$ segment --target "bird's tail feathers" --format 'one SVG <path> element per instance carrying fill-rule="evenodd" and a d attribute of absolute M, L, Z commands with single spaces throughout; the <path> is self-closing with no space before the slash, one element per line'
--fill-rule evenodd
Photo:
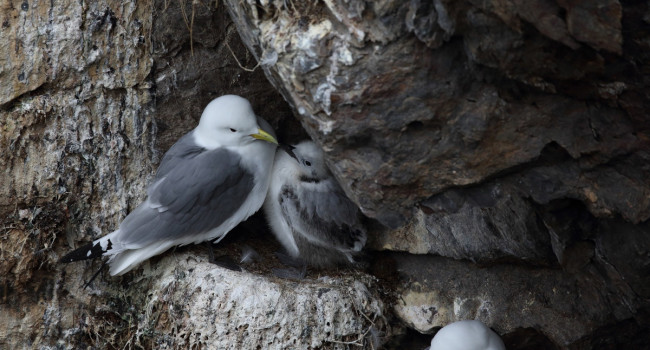
<path fill-rule="evenodd" d="M 119 231 L 118 230 L 85 245 L 63 256 L 59 261 L 63 263 L 66 263 L 96 258 L 103 256 L 107 252 L 113 248 L 113 244 L 110 239 L 115 236 Z"/>
<path fill-rule="evenodd" d="M 111 243 L 109 239 L 105 249 L 99 241 L 91 242 L 63 256 L 59 261 L 65 263 L 90 259 L 101 257 L 105 252 L 111 248 Z"/>
<path fill-rule="evenodd" d="M 175 245 L 175 241 L 164 241 L 137 249 L 127 249 L 111 256 L 108 261 L 110 266 L 109 272 L 111 276 L 121 275 L 129 271 L 142 262 L 169 249 L 171 247 Z"/>

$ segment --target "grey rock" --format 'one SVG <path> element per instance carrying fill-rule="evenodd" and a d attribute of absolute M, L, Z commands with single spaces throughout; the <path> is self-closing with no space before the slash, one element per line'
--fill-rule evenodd
<path fill-rule="evenodd" d="M 624 89 L 607 88 L 612 80 L 620 87 L 637 84 L 636 75 L 619 74 L 604 67 L 610 64 L 631 72 L 636 69 L 623 58 L 600 55 L 599 49 L 620 52 L 620 5 L 615 1 L 588 7 L 537 1 L 530 7 L 518 2 L 482 1 L 470 4 L 454 2 L 386 1 L 377 3 L 328 1 L 304 6 L 288 7 L 277 1 L 265 2 L 258 7 L 239 1 L 229 0 L 228 8 L 245 43 L 258 58 L 272 51 L 276 62 L 263 67 L 268 77 L 298 113 L 305 129 L 326 151 L 331 168 L 347 192 L 366 214 L 391 227 L 404 226 L 414 214 L 413 207 L 424 200 L 453 187 L 475 184 L 528 164 L 540 156 L 547 145 L 557 143 L 575 159 L 587 158 L 603 163 L 618 156 L 634 154 L 647 146 L 647 138 L 632 130 L 647 130 L 647 122 L 630 121 L 623 110 L 610 102 L 618 99 Z M 596 215 L 622 214 L 638 222 L 638 216 L 604 198 L 602 207 L 590 206 Z M 597 192 L 595 183 L 589 183 L 583 190 Z M 587 30 L 577 29 L 588 25 L 589 21 L 599 22 Z M 637 96 L 637 102 L 647 103 L 647 97 Z M 568 11 L 569 20 L 561 18 L 562 10 Z M 579 14 L 587 19 L 579 21 L 571 16 Z M 582 99 L 593 99 L 596 103 L 586 104 Z M 524 25 L 532 21 L 535 31 Z M 608 11 L 597 12 L 600 5 Z M 634 50 L 631 57 L 642 51 Z"/>
<path fill-rule="evenodd" d="M 556 145 L 546 147 L 542 156 L 526 169 L 510 175 L 506 175 L 478 186 L 448 190 L 421 202 L 416 211 L 416 218 L 407 226 L 394 230 L 376 227 L 377 234 L 371 244 L 375 249 L 404 251 L 416 254 L 432 254 L 484 263 L 507 260 L 551 266 L 562 262 L 565 238 L 559 236 L 567 227 L 554 228 L 556 221 L 567 221 L 567 215 L 575 215 L 569 218 L 577 225 L 597 225 L 597 220 L 590 215 L 610 218 L 601 222 L 604 224 L 615 218 L 610 208 L 617 208 L 628 222 L 639 223 L 639 232 L 648 231 L 642 223 L 648 221 L 648 194 L 644 180 L 647 154 L 642 151 L 606 164 L 594 167 L 587 161 L 577 162 L 562 148 Z M 571 210 L 553 209 L 557 202 L 563 203 L 566 199 L 574 200 L 587 210 L 578 214 Z M 597 232 L 589 232 L 589 239 L 598 238 Z M 602 232 L 616 231 L 612 226 Z M 587 227 L 583 231 L 593 230 Z"/>
<path fill-rule="evenodd" d="M 306 279 L 299 282 L 266 277 L 253 273 L 232 271 L 209 263 L 191 253 L 169 255 L 155 264 L 134 284 L 138 290 L 147 290 L 143 296 L 126 291 L 130 297 L 139 299 L 138 309 L 126 313 L 135 315 L 132 328 L 133 341 L 150 341 L 163 350 L 198 346 L 223 349 L 246 349 L 255 348 L 263 344 L 268 349 L 297 348 L 336 348 L 371 347 L 370 329 L 383 332 L 389 331 L 385 316 L 386 312 L 384 304 L 372 290 L 376 288 L 372 276 L 359 274 L 342 278 L 331 278 L 324 276 L 318 279 Z M 120 311 L 108 308 L 104 312 L 115 313 Z M 113 297 L 124 299 L 120 294 Z"/>
<path fill-rule="evenodd" d="M 399 299 L 393 306 L 397 315 L 408 324 L 421 331 L 431 333 L 436 328 L 458 320 L 469 319 L 479 319 L 506 339 L 517 335 L 522 329 L 533 328 L 544 334 L 551 343 L 560 348 L 576 348 L 584 342 L 584 338 L 598 338 L 600 325 L 633 322 L 637 315 L 633 312 L 639 301 L 631 290 L 602 277 L 594 263 L 586 265 L 574 273 L 568 274 L 559 269 L 538 268 L 510 265 L 495 265 L 488 268 L 481 268 L 469 263 L 434 257 L 401 255 L 395 255 L 396 269 L 402 281 L 410 281 L 402 286 Z M 616 340 L 625 345 L 626 340 L 622 337 Z M 642 336 L 640 332 L 635 336 Z"/>
<path fill-rule="evenodd" d="M 431 254 L 444 256 L 456 259 L 465 259 L 478 263 L 489 263 L 497 261 L 519 261 L 540 265 L 553 265 L 558 263 L 552 250 L 551 237 L 547 228 L 539 218 L 534 208 L 512 184 L 493 183 L 470 189 L 446 191 L 422 202 L 417 210 L 417 219 L 409 226 L 397 230 L 375 229 L 379 234 L 372 243 L 375 249 L 399 251 L 405 251 L 415 254 Z"/>

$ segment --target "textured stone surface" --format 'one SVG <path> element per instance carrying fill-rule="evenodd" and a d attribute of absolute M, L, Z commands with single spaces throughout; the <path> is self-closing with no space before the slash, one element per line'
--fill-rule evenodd
<path fill-rule="evenodd" d="M 25 72 L 33 72 L 49 86 L 33 91 L 36 87 L 23 87 L 0 94 L 5 103 L 0 110 L 0 146 L 5 151 L 0 159 L 0 209 L 2 213 L 2 236 L 11 238 L 2 242 L 2 273 L 6 289 L 22 288 L 39 266 L 56 258 L 53 248 L 67 239 L 69 244 L 81 236 L 94 237 L 112 227 L 142 195 L 153 169 L 149 161 L 156 152 L 153 147 L 156 126 L 152 116 L 151 84 L 145 79 L 153 65 L 146 48 L 150 45 L 151 14 L 146 15 L 148 7 L 119 2 L 95 2 L 84 8 L 81 4 L 68 4 L 62 7 L 43 3 L 24 3 L 13 11 L 3 12 L 8 33 L 16 33 L 17 37 L 3 37 L 2 42 L 43 51 L 43 59 L 19 59 L 24 51 L 9 60 L 13 65 L 20 61 Z M 13 74 L 1 76 L 3 89 L 9 87 Z M 42 43 L 32 42 L 30 38 L 38 38 Z M 40 69 L 47 73 L 38 75 Z M 2 51 L 13 54 L 14 50 Z"/>
<path fill-rule="evenodd" d="M 588 162 L 576 162 L 561 148 L 556 146 L 545 149 L 544 156 L 536 161 L 536 165 L 478 186 L 448 190 L 421 202 L 416 211 L 416 220 L 407 226 L 396 230 L 377 229 L 378 235 L 374 238 L 373 246 L 378 249 L 406 251 L 416 254 L 433 254 L 485 263 L 500 260 L 520 260 L 540 265 L 552 265 L 562 258 L 555 251 L 559 229 L 552 228 L 553 221 L 562 220 L 573 213 L 552 209 L 554 202 L 569 198 L 578 202 L 588 210 L 572 218 L 577 225 L 587 224 L 592 225 L 597 220 L 588 213 L 603 216 L 612 216 L 611 208 L 616 208 L 630 222 L 648 222 L 650 193 L 646 188 L 646 182 L 638 169 L 644 168 L 650 161 L 645 150 L 592 169 Z M 620 249 L 631 248 L 639 244 L 634 241 L 617 244 Z M 610 226 L 602 232 L 609 235 L 616 231 L 616 227 Z M 638 230 L 645 232 L 645 225 L 640 225 Z M 597 237 L 593 232 L 587 232 L 590 237 Z"/>
<path fill-rule="evenodd" d="M 400 251 L 407 251 L 414 254 L 435 254 L 457 259 L 466 259 L 481 263 L 503 260 L 520 260 L 541 265 L 553 265 L 556 259 L 551 248 L 550 236 L 546 227 L 538 217 L 535 210 L 521 195 L 518 191 L 509 185 L 497 183 L 464 190 L 450 190 L 423 202 L 417 212 L 417 219 L 406 227 L 396 230 L 377 229 L 378 234 L 372 244 L 376 249 Z"/>
<path fill-rule="evenodd" d="M 92 347 L 98 348 L 125 347 L 130 348 L 139 347 L 169 349 L 204 347 L 224 349 L 248 349 L 260 346 L 271 349 L 294 348 L 376 348 L 382 340 L 378 335 L 388 337 L 391 333 L 386 317 L 387 310 L 378 295 L 375 278 L 358 272 L 336 277 L 312 277 L 299 281 L 283 280 L 255 273 L 231 271 L 210 263 L 194 249 L 182 253 L 168 254 L 151 265 L 145 264 L 143 271 L 120 280 L 108 278 L 105 282 L 100 278 L 85 290 L 80 282 L 79 268 L 69 265 L 49 275 L 39 275 L 43 289 L 31 297 L 43 304 L 39 307 L 14 307 L 2 305 L 2 345 L 11 348 L 31 347 L 28 344 L 43 346 L 59 346 L 63 348 Z M 91 267 L 83 277 L 87 278 L 93 273 Z M 97 268 L 99 264 L 87 266 Z M 34 326 L 38 331 L 30 331 Z"/>
<path fill-rule="evenodd" d="M 205 263 L 198 264 L 193 256 L 177 256 L 172 264 L 161 263 L 167 270 L 158 275 L 154 273 L 150 297 L 147 302 L 147 319 L 142 320 L 144 324 L 155 322 L 157 318 L 148 308 L 155 308 L 159 315 L 170 313 L 170 322 L 162 329 L 155 327 L 156 332 L 171 334 L 172 341 L 164 345 L 169 348 L 204 346 L 223 349 L 278 348 L 314 348 L 338 346 L 351 349 L 353 344 L 366 348 L 371 348 L 372 334 L 386 331 L 385 311 L 383 303 L 371 289 L 372 276 L 356 274 L 342 279 L 322 277 L 317 280 L 307 280 L 292 282 L 264 277 L 257 274 L 234 272 Z M 173 329 L 183 330 L 174 335 Z"/>
<path fill-rule="evenodd" d="M 558 270 L 510 265 L 497 265 L 482 269 L 470 263 L 439 258 L 398 255 L 394 257 L 400 278 L 411 282 L 402 289 L 397 302 L 393 306 L 398 317 L 422 332 L 432 332 L 436 328 L 458 320 L 469 319 L 479 319 L 502 335 L 517 341 L 517 333 L 524 329 L 536 329 L 561 348 L 584 348 L 583 344 L 595 344 L 611 335 L 603 336 L 599 328 L 605 324 L 613 327 L 634 320 L 634 311 L 639 300 L 627 286 L 620 284 L 621 280 L 613 274 L 609 276 L 615 280 L 603 280 L 596 264 L 588 264 L 571 274 Z M 628 344 L 627 334 L 609 339 L 615 345 Z M 643 329 L 636 328 L 636 337 L 642 337 Z M 521 344 L 509 344 L 509 348 L 520 348 Z"/>
<path fill-rule="evenodd" d="M 131 2 L 100 1 L 85 5 L 69 2 L 56 6 L 44 1 L 22 2 L 3 1 L 0 5 L 3 37 L 0 47 L 3 56 L 0 62 L 0 78 L 3 82 L 0 92 L 0 106 L 28 92 L 54 85 L 59 89 L 68 89 L 78 86 L 80 81 L 89 84 L 102 86 L 108 89 L 130 88 L 142 83 L 149 71 L 152 61 L 146 48 L 150 47 L 151 13 L 148 6 L 138 6 Z"/>
<path fill-rule="evenodd" d="M 384 304 L 372 290 L 376 288 L 372 276 L 361 274 L 340 278 L 325 277 L 295 281 L 265 277 L 257 273 L 231 271 L 207 262 L 205 257 L 196 256 L 196 251 L 169 255 L 144 269 L 144 274 L 118 289 L 104 283 L 97 283 L 102 288 L 85 290 L 70 288 L 65 300 L 80 298 L 75 302 L 92 305 L 96 299 L 102 302 L 88 310 L 88 318 L 100 323 L 117 315 L 125 321 L 96 330 L 84 325 L 74 326 L 74 317 L 69 313 L 59 321 L 62 326 L 70 327 L 69 331 L 60 335 L 63 342 L 70 344 L 78 343 L 102 347 L 119 345 L 144 346 L 151 345 L 161 349 L 170 349 L 203 347 L 225 349 L 249 349 L 259 347 L 277 349 L 290 347 L 301 348 L 351 348 L 355 345 L 370 348 L 374 333 L 387 332 Z M 92 339 L 94 331 L 104 336 L 111 328 L 117 329 L 116 336 L 131 338 L 96 340 Z M 125 326 L 129 331 L 120 330 Z"/>
<path fill-rule="evenodd" d="M 622 108 L 610 103 L 621 98 L 629 85 L 639 84 L 639 68 L 631 61 L 644 56 L 641 48 L 631 48 L 624 57 L 599 52 L 622 53 L 622 9 L 617 1 L 601 1 L 588 6 L 567 2 L 536 1 L 531 5 L 523 2 L 485 1 L 469 3 L 435 1 L 431 4 L 419 1 L 401 2 L 326 1 L 319 4 L 291 6 L 279 1 L 264 2 L 259 6 L 252 3 L 230 0 L 229 7 L 244 40 L 260 59 L 269 77 L 298 112 L 305 130 L 325 148 L 335 174 L 344 181 L 344 186 L 366 214 L 390 226 L 403 225 L 412 214 L 413 205 L 448 188 L 476 183 L 536 160 L 547 145 L 557 143 L 577 161 L 587 157 L 591 167 L 622 155 L 630 155 L 647 146 L 647 122 L 631 121 Z M 605 206 L 594 211 L 598 215 L 629 215 L 636 222 L 647 219 L 647 215 L 639 217 L 616 206 L 610 194 L 599 198 Z M 593 182 L 582 185 L 584 191 L 595 191 L 605 185 L 597 175 Z M 640 24 L 643 18 L 629 16 L 630 27 Z M 647 96 L 632 99 L 647 106 Z M 637 169 L 638 176 L 647 177 L 647 169 Z M 641 189 L 648 193 L 647 183 Z"/>
<path fill-rule="evenodd" d="M 66 279 L 56 262 L 61 253 L 80 240 L 89 240 L 111 229 L 142 198 L 153 169 L 151 161 L 158 154 L 154 147 L 156 128 L 153 116 L 152 83 L 147 79 L 154 64 L 150 56 L 152 19 L 151 7 L 143 3 L 113 1 L 52 3 L 39 1 L 9 2 L 0 3 L 0 22 L 2 26 L 0 76 L 0 147 L 4 150 L 0 159 L 0 330 L 0 348 L 37 348 L 58 345 L 71 348 L 71 344 L 62 341 L 62 333 L 70 332 L 87 305 L 71 303 L 62 296 L 65 283 L 81 283 L 82 265 L 74 269 L 71 279 Z M 60 322 L 67 317 L 69 322 Z"/>

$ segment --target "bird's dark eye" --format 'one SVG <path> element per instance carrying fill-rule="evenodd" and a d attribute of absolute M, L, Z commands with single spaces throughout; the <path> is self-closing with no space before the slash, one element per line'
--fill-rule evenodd
<path fill-rule="evenodd" d="M 311 162 L 309 161 L 305 161 L 305 165 L 307 166 L 311 166 Z"/>
<path fill-rule="evenodd" d="M 237 132 L 237 130 L 232 128 L 230 128 L 230 131 L 234 133 L 235 132 Z"/>

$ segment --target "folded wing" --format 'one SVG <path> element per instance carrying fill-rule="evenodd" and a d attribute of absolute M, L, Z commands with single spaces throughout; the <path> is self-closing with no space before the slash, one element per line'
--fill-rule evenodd
<path fill-rule="evenodd" d="M 359 211 L 355 204 L 348 199 L 338 184 L 332 178 L 322 181 L 311 183 L 302 183 L 298 186 L 285 185 L 280 192 L 280 204 L 284 216 L 290 221 L 289 225 L 296 233 L 301 235 L 313 244 L 345 252 L 360 251 L 366 240 L 366 232 L 360 221 Z"/>

